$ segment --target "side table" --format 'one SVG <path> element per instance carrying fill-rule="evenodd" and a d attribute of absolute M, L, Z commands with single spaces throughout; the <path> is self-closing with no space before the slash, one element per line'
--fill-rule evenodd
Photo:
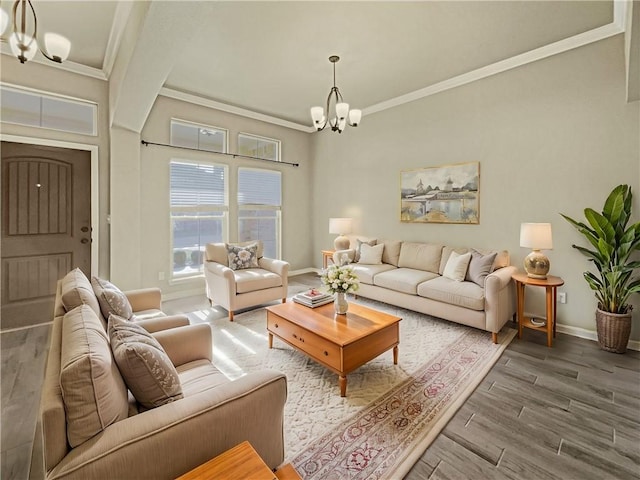
<path fill-rule="evenodd" d="M 562 278 L 555 276 L 548 275 L 546 279 L 539 279 L 528 277 L 526 273 L 519 272 L 512 275 L 512 279 L 515 280 L 517 295 L 518 338 L 522 338 L 523 327 L 545 332 L 547 335 L 547 346 L 552 348 L 552 340 L 556 335 L 556 313 L 557 287 L 561 286 L 565 283 Z M 524 318 L 525 290 L 526 285 L 531 286 L 544 287 L 546 291 L 546 325 L 542 326 L 533 325 L 530 318 Z"/>
<path fill-rule="evenodd" d="M 333 264 L 333 255 L 335 252 L 335 250 L 321 250 L 323 262 L 323 269 L 325 269 L 328 267 L 328 263 L 330 260 Z"/>

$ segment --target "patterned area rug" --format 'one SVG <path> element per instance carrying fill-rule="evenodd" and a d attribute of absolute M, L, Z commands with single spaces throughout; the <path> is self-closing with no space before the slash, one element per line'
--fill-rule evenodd
<path fill-rule="evenodd" d="M 279 340 L 274 338 L 274 348 L 269 350 L 266 329 L 266 312 L 263 308 L 236 315 L 234 323 L 224 319 L 209 320 L 206 310 L 189 314 L 192 322 L 207 321 L 213 325 L 214 349 L 214 364 L 231 379 L 259 369 L 268 368 L 284 372 L 288 380 L 288 397 L 285 409 L 285 462 L 292 462 L 304 479 L 378 479 L 401 478 L 413 465 L 455 412 L 480 382 L 514 336 L 516 330 L 508 330 L 500 335 L 501 344 L 495 345 L 490 341 L 492 334 L 370 300 L 359 298 L 357 302 L 401 317 L 398 365 L 394 365 L 391 351 L 385 353 L 348 375 L 347 397 L 340 397 L 337 376 Z"/>

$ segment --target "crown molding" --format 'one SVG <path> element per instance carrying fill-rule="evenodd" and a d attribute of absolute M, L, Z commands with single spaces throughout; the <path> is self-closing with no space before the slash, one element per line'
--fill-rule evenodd
<path fill-rule="evenodd" d="M 42 56 L 41 54 L 37 53 L 35 57 L 28 62 L 36 63 L 86 76 L 101 80 L 107 80 L 108 78 L 102 69 L 95 68 L 69 61 L 65 61 L 60 64 L 51 61 Z M 3 43 L 1 46 L 1 54 L 11 57 L 16 61 L 18 61 L 12 53 L 8 45 Z"/>
<path fill-rule="evenodd" d="M 230 105 L 200 96 L 180 91 L 163 86 L 160 90 L 159 95 L 206 107 L 249 118 L 289 128 L 307 133 L 316 131 L 312 126 L 305 125 L 289 121 L 276 117 L 260 113 L 250 110 Z"/>

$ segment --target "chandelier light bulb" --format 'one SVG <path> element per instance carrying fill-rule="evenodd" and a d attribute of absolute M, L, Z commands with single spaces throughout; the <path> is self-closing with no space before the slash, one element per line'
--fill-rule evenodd
<path fill-rule="evenodd" d="M 9 43 L 12 53 L 23 63 L 32 59 L 36 54 L 38 47 L 36 40 L 26 34 L 19 34 L 15 32 L 9 37 Z"/>
<path fill-rule="evenodd" d="M 45 47 L 49 55 L 57 62 L 62 62 L 66 60 L 70 52 L 71 44 L 67 38 L 61 35 L 54 33 L 46 33 L 44 36 Z"/>
<path fill-rule="evenodd" d="M 5 11 L 4 9 L 0 9 L 0 35 L 3 35 L 9 23 L 9 16 Z"/>
<path fill-rule="evenodd" d="M 353 109 L 349 111 L 349 122 L 351 126 L 357 127 L 360 122 L 362 114 L 362 111 L 359 109 Z"/>
<path fill-rule="evenodd" d="M 310 109 L 311 116 L 313 121 L 316 125 L 323 122 L 324 120 L 324 111 L 322 107 L 318 106 L 315 106 Z"/>
<path fill-rule="evenodd" d="M 349 110 L 349 104 L 347 103 L 342 102 L 336 104 L 336 115 L 339 120 L 343 120 L 347 117 Z"/>

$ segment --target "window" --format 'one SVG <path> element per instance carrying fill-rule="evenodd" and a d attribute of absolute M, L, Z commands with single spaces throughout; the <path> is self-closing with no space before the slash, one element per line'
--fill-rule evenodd
<path fill-rule="evenodd" d="M 243 133 L 238 134 L 238 153 L 247 156 L 267 159 L 275 161 L 280 161 L 280 141 L 276 140 Z"/>
<path fill-rule="evenodd" d="M 227 241 L 228 235 L 228 205 L 227 182 L 227 167 L 221 165 L 194 163 L 184 161 L 172 160 L 170 164 L 170 200 L 171 234 L 173 259 L 172 279 L 202 276 L 205 247 L 207 243 Z"/>
<path fill-rule="evenodd" d="M 171 119 L 171 145 L 191 148 L 199 150 L 221 153 L 227 153 L 227 130 L 214 127 Z"/>
<path fill-rule="evenodd" d="M 24 125 L 89 135 L 97 136 L 97 105 L 93 103 L 38 93 L 15 88 L 7 87 L 3 85 L 0 89 L 0 101 L 2 122 Z"/>
<path fill-rule="evenodd" d="M 281 247 L 280 242 L 281 196 L 281 172 L 249 168 L 238 168 L 238 241 L 262 240 L 264 247 L 264 255 L 271 258 L 280 258 Z"/>

